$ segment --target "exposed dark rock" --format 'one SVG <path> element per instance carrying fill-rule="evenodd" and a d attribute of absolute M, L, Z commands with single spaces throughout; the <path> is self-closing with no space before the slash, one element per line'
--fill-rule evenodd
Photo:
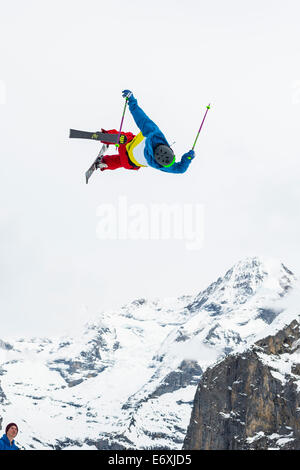
<path fill-rule="evenodd" d="M 76 379 L 78 380 L 68 381 L 68 386 L 71 387 L 78 385 L 83 382 L 83 379 Z"/>
<path fill-rule="evenodd" d="M 69 387 L 75 386 L 79 384 L 84 380 L 97 375 L 105 370 L 107 366 L 102 362 L 101 351 L 107 352 L 109 348 L 108 344 L 105 338 L 105 334 L 110 334 L 109 328 L 103 327 L 97 330 L 97 336 L 92 340 L 87 343 L 87 348 L 81 351 L 78 357 L 74 360 L 68 359 L 57 359 L 48 364 L 49 369 L 59 372 L 63 379 L 65 380 Z M 114 350 L 119 349 L 120 345 L 117 340 L 113 345 L 112 349 Z M 60 343 L 60 349 L 69 345 L 69 342 Z M 76 379 L 72 376 L 75 374 L 77 375 Z M 82 374 L 80 378 L 78 378 L 78 374 Z"/>
<path fill-rule="evenodd" d="M 183 333 L 182 334 L 181 328 L 179 328 L 177 334 L 177 336 L 175 340 L 177 342 L 184 342 L 188 340 L 189 338 L 189 336 Z"/>
<path fill-rule="evenodd" d="M 196 361 L 190 361 L 184 360 L 182 362 L 177 370 L 173 371 L 166 376 L 161 384 L 149 397 L 149 399 L 160 396 L 166 393 L 171 393 L 183 387 L 190 385 L 195 385 L 199 380 L 203 372 L 201 368 Z"/>
<path fill-rule="evenodd" d="M 243 353 L 228 356 L 221 362 L 206 370 L 201 379 L 196 392 L 192 414 L 186 437 L 182 449 L 233 450 L 278 448 L 282 449 L 300 449 L 300 396 L 295 381 L 300 371 L 300 364 L 294 364 L 290 375 L 286 374 L 284 383 L 280 380 L 270 365 L 263 360 L 264 356 L 279 359 L 281 354 L 293 353 L 299 347 L 300 329 L 296 320 L 274 336 L 270 336 L 255 343 L 254 347 Z"/>
<path fill-rule="evenodd" d="M 283 311 L 281 310 L 279 310 L 275 311 L 271 309 L 263 308 L 259 308 L 258 311 L 259 312 L 256 318 L 259 318 L 266 322 L 267 324 L 271 324 L 276 317 Z"/>
<path fill-rule="evenodd" d="M 144 298 L 140 298 L 135 300 L 131 303 L 131 305 L 139 307 L 145 304 L 146 302 L 147 304 L 147 300 Z"/>
<path fill-rule="evenodd" d="M 91 439 L 85 439 L 85 444 L 91 446 L 95 446 L 99 450 L 119 450 L 134 449 L 134 445 L 126 437 L 121 434 L 115 434 L 101 433 L 101 436 L 98 437 L 100 438 L 95 440 Z"/>
<path fill-rule="evenodd" d="M 7 398 L 1 386 L 1 383 L 0 386 L 0 402 L 1 404 L 6 403 L 4 402 L 8 399 Z"/>
<path fill-rule="evenodd" d="M 13 346 L 10 344 L 1 340 L 0 341 L 0 348 L 5 350 L 9 350 L 13 349 Z"/>
<path fill-rule="evenodd" d="M 222 313 L 222 309 L 221 305 L 217 304 L 213 302 L 209 304 L 206 304 L 204 308 L 205 308 L 206 311 L 210 312 L 210 315 L 213 316 L 217 316 L 221 314 Z"/>

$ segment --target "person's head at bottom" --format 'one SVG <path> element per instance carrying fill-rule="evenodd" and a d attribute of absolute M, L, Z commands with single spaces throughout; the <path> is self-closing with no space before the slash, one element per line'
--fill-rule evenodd
<path fill-rule="evenodd" d="M 6 435 L 10 442 L 11 442 L 14 440 L 18 433 L 18 426 L 14 423 L 10 423 L 6 426 L 5 433 Z"/>

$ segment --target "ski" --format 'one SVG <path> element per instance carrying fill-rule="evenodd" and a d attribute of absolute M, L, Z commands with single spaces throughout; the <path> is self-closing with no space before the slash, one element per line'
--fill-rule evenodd
<path fill-rule="evenodd" d="M 105 142 L 116 144 L 120 143 L 122 144 L 126 144 L 127 140 L 126 135 L 111 134 L 103 132 L 91 132 L 72 129 L 70 129 L 70 132 L 69 137 L 72 138 L 78 138 L 87 139 Z"/>
<path fill-rule="evenodd" d="M 104 144 L 98 154 L 92 165 L 90 167 L 85 173 L 86 180 L 86 184 L 88 184 L 89 179 L 93 173 L 98 167 L 98 165 L 101 161 L 104 153 L 108 148 L 108 145 Z"/>

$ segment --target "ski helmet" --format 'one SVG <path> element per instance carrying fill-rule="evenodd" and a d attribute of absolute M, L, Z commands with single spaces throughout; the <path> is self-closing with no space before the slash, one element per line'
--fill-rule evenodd
<path fill-rule="evenodd" d="M 154 157 L 156 162 L 161 165 L 165 167 L 168 167 L 172 165 L 175 161 L 175 156 L 171 148 L 167 145 L 165 145 L 161 144 L 156 147 L 154 151 Z"/>

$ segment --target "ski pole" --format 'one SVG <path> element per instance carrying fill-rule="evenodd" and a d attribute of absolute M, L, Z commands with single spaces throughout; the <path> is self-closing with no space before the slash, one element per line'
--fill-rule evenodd
<path fill-rule="evenodd" d="M 205 108 L 207 108 L 201 124 L 199 129 L 195 140 L 193 145 L 192 150 L 194 150 L 195 146 L 197 141 L 202 128 L 204 122 L 208 111 L 210 108 L 210 104 Z"/>
<path fill-rule="evenodd" d="M 128 100 L 128 97 L 125 98 L 125 103 L 123 111 L 122 119 L 121 120 L 120 129 L 118 134 L 116 147 L 119 147 L 119 141 L 120 137 L 123 124 L 125 114 Z"/>

